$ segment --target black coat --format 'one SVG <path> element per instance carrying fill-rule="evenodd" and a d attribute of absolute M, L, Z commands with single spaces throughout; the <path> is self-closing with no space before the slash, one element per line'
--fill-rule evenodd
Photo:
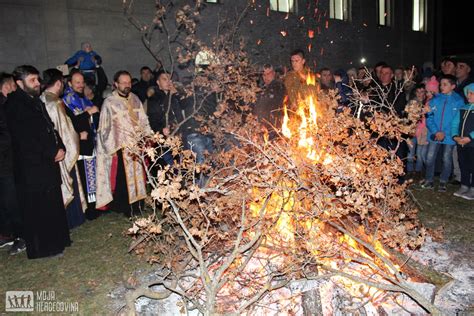
<path fill-rule="evenodd" d="M 167 94 L 163 91 L 158 89 L 156 93 L 152 97 L 148 99 L 147 109 L 147 113 L 149 120 L 150 126 L 154 132 L 158 132 L 162 133 L 163 128 L 167 127 L 166 120 L 166 115 L 168 115 L 168 126 L 173 127 L 171 126 L 183 121 L 183 111 L 184 107 L 176 94 L 171 95 Z"/>
<path fill-rule="evenodd" d="M 54 161 L 55 156 L 60 148 L 66 150 L 59 135 L 55 130 L 54 126 L 48 115 L 44 103 L 37 97 L 31 97 L 21 89 L 18 89 L 9 95 L 5 104 L 9 129 L 12 141 L 13 155 L 15 163 L 14 167 L 16 180 L 22 190 L 30 190 L 34 191 L 43 189 L 50 186 L 57 186 L 61 184 L 59 164 Z"/>
<path fill-rule="evenodd" d="M 7 120 L 6 116 L 4 102 L 7 100 L 0 93 L 0 177 L 12 175 L 13 172 L 12 167 L 12 158 L 11 139 L 10 134 L 8 129 Z"/>
<path fill-rule="evenodd" d="M 152 87 L 156 86 L 156 85 L 153 80 L 148 81 L 140 80 L 139 82 L 132 86 L 132 92 L 137 95 L 142 103 L 147 99 L 147 92 L 150 87 Z"/>

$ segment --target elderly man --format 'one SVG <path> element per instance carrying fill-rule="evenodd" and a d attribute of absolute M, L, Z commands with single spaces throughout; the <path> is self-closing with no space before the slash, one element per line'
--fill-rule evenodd
<path fill-rule="evenodd" d="M 114 85 L 116 89 L 103 103 L 97 137 L 97 207 L 102 207 L 113 201 L 112 208 L 123 212 L 130 217 L 140 206 L 140 201 L 146 197 L 146 181 L 143 165 L 131 156 L 126 147 L 132 139 L 134 131 L 138 129 L 151 134 L 152 132 L 141 102 L 137 96 L 131 92 L 131 74 L 126 71 L 119 71 L 114 76 Z M 112 165 L 116 166 L 116 172 L 112 173 Z M 112 185 L 115 181 L 115 189 L 112 193 Z M 111 174 L 116 174 L 115 179 L 111 179 Z M 112 164 L 115 159 L 116 164 Z"/>
<path fill-rule="evenodd" d="M 83 42 L 81 45 L 81 50 L 77 51 L 74 55 L 64 62 L 69 66 L 78 68 L 84 75 L 87 81 L 95 85 L 95 76 L 96 68 L 100 66 L 102 62 L 102 58 L 92 49 L 92 45 L 88 42 Z"/>
<path fill-rule="evenodd" d="M 50 118 L 43 103 L 39 98 L 40 92 L 39 71 L 30 65 L 24 65 L 16 68 L 13 73 L 14 78 L 19 89 L 9 95 L 6 103 L 8 126 L 12 140 L 15 179 L 17 184 L 17 188 L 21 197 L 20 206 L 23 212 L 24 234 L 26 245 L 27 255 L 29 259 L 60 255 L 66 247 L 70 245 L 69 231 L 61 191 L 61 179 L 59 163 L 65 156 L 65 147 Z"/>
<path fill-rule="evenodd" d="M 280 80 L 276 78 L 276 74 L 273 66 L 269 64 L 265 64 L 263 67 L 262 77 L 263 83 L 263 87 L 262 91 L 258 96 L 257 101 L 253 110 L 253 114 L 255 114 L 264 127 L 268 130 L 272 131 L 275 127 L 280 128 L 282 117 L 281 110 L 283 103 L 284 97 L 286 93 L 284 84 Z"/>

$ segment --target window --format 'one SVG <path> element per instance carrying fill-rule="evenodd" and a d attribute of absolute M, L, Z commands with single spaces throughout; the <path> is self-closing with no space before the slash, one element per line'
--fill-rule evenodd
<path fill-rule="evenodd" d="M 207 3 L 220 3 L 220 0 L 206 0 Z"/>
<path fill-rule="evenodd" d="M 378 8 L 377 7 L 378 17 L 378 24 L 382 26 L 390 26 L 391 24 L 391 0 L 377 0 Z"/>
<path fill-rule="evenodd" d="M 425 0 L 413 0 L 413 15 L 412 30 L 415 31 L 426 31 L 426 25 L 425 21 L 426 13 L 426 7 L 427 1 Z"/>
<path fill-rule="evenodd" d="M 296 11 L 296 0 L 270 0 L 270 9 L 274 11 L 283 12 L 290 12 L 295 13 Z"/>
<path fill-rule="evenodd" d="M 350 0 L 330 0 L 330 18 L 335 19 L 347 21 L 350 20 Z"/>

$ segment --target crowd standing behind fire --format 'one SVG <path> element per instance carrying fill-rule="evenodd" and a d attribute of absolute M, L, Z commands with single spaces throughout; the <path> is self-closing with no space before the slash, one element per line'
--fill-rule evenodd
<path fill-rule="evenodd" d="M 197 162 L 204 162 L 206 151 L 211 152 L 215 149 L 212 136 L 200 134 L 198 121 L 193 118 L 183 121 L 192 111 L 192 102 L 177 91 L 175 78 L 158 64 L 154 70 L 147 66 L 140 68 L 140 79 L 134 79 L 127 70 L 115 73 L 112 87 L 108 87 L 101 57 L 93 51 L 91 43 L 83 43 L 80 50 L 65 62 L 71 69 L 67 78 L 57 69 L 45 69 L 41 80 L 39 71 L 31 65 L 16 66 L 12 74 L 1 72 L 0 80 L 0 248 L 10 246 L 9 254 L 14 255 L 26 251 L 29 259 L 63 255 L 64 248 L 71 244 L 69 230 L 82 224 L 86 219 L 92 220 L 109 210 L 119 211 L 129 216 L 142 207 L 146 192 L 146 181 L 142 166 L 135 163 L 126 152 L 127 130 L 138 128 L 167 135 L 177 132 L 181 136 L 185 147 L 195 152 Z M 460 185 L 454 196 L 474 201 L 474 81 L 471 75 L 471 66 L 467 60 L 447 58 L 443 59 L 437 71 L 429 61 L 420 69 L 416 67 L 395 67 L 379 61 L 373 68 L 330 69 L 322 67 L 317 74 L 317 84 L 309 86 L 306 81 L 312 71 L 306 64 L 303 50 L 294 50 L 289 57 L 291 70 L 269 63 L 261 68 L 261 91 L 252 111 L 270 137 L 275 137 L 282 120 L 282 103 L 295 110 L 299 95 L 305 95 L 308 89 L 317 89 L 318 93 L 326 94 L 336 91 L 338 98 L 337 114 L 348 108 L 362 120 L 371 120 L 360 108 L 371 108 L 381 112 L 388 110 L 379 104 L 391 104 L 397 116 L 404 116 L 404 109 L 408 102 L 415 102 L 425 112 L 408 141 L 398 146 L 394 139 L 380 138 L 377 143 L 388 150 L 394 150 L 406 167 L 406 176 L 399 181 L 417 180 L 422 189 L 434 189 L 434 174 L 440 173 L 437 191 L 446 192 L 448 183 Z M 216 101 L 206 101 L 200 113 L 200 117 L 210 117 L 216 110 Z M 163 157 L 162 164 L 173 164 L 173 157 L 169 153 Z M 205 92 L 198 89 L 192 97 L 200 99 Z M 352 92 L 356 90 L 361 97 L 356 102 Z M 375 88 L 383 92 L 383 101 L 380 94 L 374 94 Z M 319 108 L 320 115 L 329 110 Z"/>

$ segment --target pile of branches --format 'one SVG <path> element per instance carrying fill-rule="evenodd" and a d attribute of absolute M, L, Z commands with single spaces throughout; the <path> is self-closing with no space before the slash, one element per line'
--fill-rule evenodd
<path fill-rule="evenodd" d="M 207 67 L 196 73 L 187 90 L 190 97 L 198 90 L 216 97 L 219 102 L 216 111 L 202 119 L 202 132 L 212 135 L 217 150 L 207 155 L 206 163 L 197 164 L 195 153 L 184 148 L 178 136 L 149 135 L 138 129 L 128 148 L 145 166 L 151 193 L 147 201 L 153 210 L 151 214 L 135 218 L 128 232 L 134 239 L 130 250 L 145 256 L 150 263 L 156 263 L 160 278 L 127 294 L 127 310 L 134 314 L 136 299 L 143 296 L 156 299 L 166 299 L 172 294 L 178 294 L 183 300 L 182 311 L 198 310 L 202 315 L 251 313 L 274 304 L 272 294 L 298 281 L 330 279 L 347 290 L 345 308 L 357 310 L 372 300 L 393 299 L 393 293 L 405 293 L 430 313 L 438 313 L 438 309 L 410 286 L 402 267 L 396 265 L 384 248 L 414 249 L 423 243 L 426 232 L 417 219 L 417 210 L 406 192 L 406 184 L 400 182 L 404 165 L 393 151 L 378 146 L 378 140 L 384 137 L 401 144 L 414 128 L 421 114 L 415 105 L 407 108 L 408 115 L 403 118 L 394 115 L 394 111 L 373 111 L 367 120 L 360 120 L 349 108 L 336 115 L 337 99 L 335 92 L 317 98 L 329 111 L 318 118 L 317 126 L 305 132 L 313 141 L 311 148 L 317 154 L 310 159 L 297 137 L 287 138 L 280 134 L 280 127 L 275 127 L 275 137 L 270 140 L 262 135 L 260 123 L 250 112 L 259 91 L 255 82 L 257 71 L 248 58 L 242 41 L 231 32 L 217 38 L 209 47 L 194 39 L 194 31 L 188 31 L 186 39 L 194 49 L 179 49 L 179 61 L 186 62 L 195 57 L 197 51 L 209 50 L 211 58 Z M 198 16 L 188 8 L 176 17 L 187 31 L 196 24 L 185 22 Z M 172 165 L 162 164 L 162 156 L 170 151 L 175 159 Z M 292 312 L 295 307 L 290 305 L 279 306 L 280 312 Z M 165 28 L 164 14 L 156 19 L 157 27 Z M 300 122 L 297 118 L 292 121 L 292 130 L 297 132 Z M 195 100 L 194 119 L 203 103 Z M 346 280 L 352 282 L 356 289 L 348 290 Z M 161 291 L 152 290 L 153 286 L 161 286 Z M 142 28 L 146 39 L 148 28 Z M 234 30 L 238 22 L 228 27 Z"/>
<path fill-rule="evenodd" d="M 432 313 L 437 309 L 409 286 L 401 267 L 396 266 L 381 245 L 393 248 L 416 248 L 424 242 L 425 232 L 416 218 L 417 209 L 406 194 L 406 184 L 401 184 L 399 178 L 403 173 L 403 163 L 393 153 L 377 145 L 374 131 L 379 137 L 398 136 L 401 142 L 403 127 L 388 124 L 416 124 L 409 120 L 394 119 L 383 113 L 374 113 L 372 123 L 362 122 L 347 110 L 336 115 L 334 110 L 318 120 L 318 128 L 311 136 L 320 160 L 309 159 L 297 140 L 278 136 L 270 141 L 258 134 L 261 129 L 258 122 L 249 114 L 243 124 L 241 112 L 228 109 L 205 128 L 226 144 L 208 158 L 207 163 L 197 165 L 193 151 L 184 150 L 179 138 L 137 133 L 136 142 L 129 147 L 142 162 L 148 164 L 147 175 L 151 190 L 149 202 L 154 210 L 151 216 L 136 218 L 129 233 L 135 237 L 134 251 L 147 254 L 148 261 L 159 264 L 163 278 L 128 295 L 128 307 L 133 310 L 135 299 L 143 295 L 155 298 L 164 298 L 175 292 L 183 298 L 185 310 L 198 309 L 203 315 L 249 312 L 270 293 L 295 281 L 328 278 L 337 275 L 382 291 L 405 293 Z M 159 165 L 159 160 L 165 151 L 171 151 L 175 159 L 174 165 Z M 350 298 L 356 305 L 371 298 L 366 292 Z M 150 290 L 151 285 L 162 285 L 166 290 L 159 292 Z M 202 176 L 207 180 L 204 186 L 197 186 Z M 354 265 L 364 268 L 353 274 Z"/>

